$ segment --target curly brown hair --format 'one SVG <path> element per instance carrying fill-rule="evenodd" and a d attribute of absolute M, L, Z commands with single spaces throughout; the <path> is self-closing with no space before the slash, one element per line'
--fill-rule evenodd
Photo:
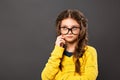
<path fill-rule="evenodd" d="M 88 33 L 87 28 L 88 24 L 87 26 L 87 20 L 82 12 L 78 10 L 74 10 L 69 9 L 65 10 L 59 14 L 56 20 L 56 28 L 58 37 L 60 35 L 61 35 L 60 29 L 61 23 L 62 20 L 67 18 L 71 18 L 77 21 L 80 26 L 80 32 L 77 42 L 78 43 L 75 48 L 75 50 L 73 54 L 73 55 L 75 59 L 75 72 L 76 72 L 80 74 L 81 73 L 80 68 L 81 65 L 79 59 L 80 58 L 82 57 L 85 51 L 85 46 L 87 45 L 88 39 Z"/>

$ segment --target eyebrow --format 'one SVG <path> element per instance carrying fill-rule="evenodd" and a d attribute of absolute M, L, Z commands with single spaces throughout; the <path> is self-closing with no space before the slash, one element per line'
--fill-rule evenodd
<path fill-rule="evenodd" d="M 73 25 L 70 27 L 81 27 L 78 25 Z M 69 27 L 66 25 L 62 26 L 60 27 Z"/>

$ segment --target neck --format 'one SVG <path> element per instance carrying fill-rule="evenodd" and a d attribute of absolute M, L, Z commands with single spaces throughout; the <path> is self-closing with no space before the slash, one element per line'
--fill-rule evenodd
<path fill-rule="evenodd" d="M 67 43 L 67 48 L 65 49 L 69 52 L 74 52 L 75 48 L 75 46 L 78 44 L 75 42 L 73 43 Z"/>

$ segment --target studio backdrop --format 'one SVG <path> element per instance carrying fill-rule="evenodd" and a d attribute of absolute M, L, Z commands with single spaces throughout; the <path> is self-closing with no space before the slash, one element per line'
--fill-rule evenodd
<path fill-rule="evenodd" d="M 120 31 L 120 8 L 119 10 L 120 4 L 119 6 L 120 1 L 118 0 L 0 0 L 0 80 L 41 80 L 41 72 L 47 61 L 50 54 L 54 47 L 54 44 L 56 39 L 55 20 L 59 13 L 64 10 L 67 9 L 78 9 L 82 11 L 84 13 L 88 20 L 88 30 L 89 44 L 93 46 L 97 49 L 98 56 L 99 74 L 97 80 L 116 80 L 120 79 L 119 73 L 120 71 L 120 57 L 120 47 L 119 49 L 120 43 L 120 35 L 119 37 Z"/>

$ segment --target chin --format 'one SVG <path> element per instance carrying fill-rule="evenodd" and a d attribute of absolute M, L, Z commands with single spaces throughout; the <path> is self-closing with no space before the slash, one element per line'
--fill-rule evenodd
<path fill-rule="evenodd" d="M 72 39 L 71 39 L 67 39 L 66 42 L 71 43 L 73 43 L 77 41 Z"/>

